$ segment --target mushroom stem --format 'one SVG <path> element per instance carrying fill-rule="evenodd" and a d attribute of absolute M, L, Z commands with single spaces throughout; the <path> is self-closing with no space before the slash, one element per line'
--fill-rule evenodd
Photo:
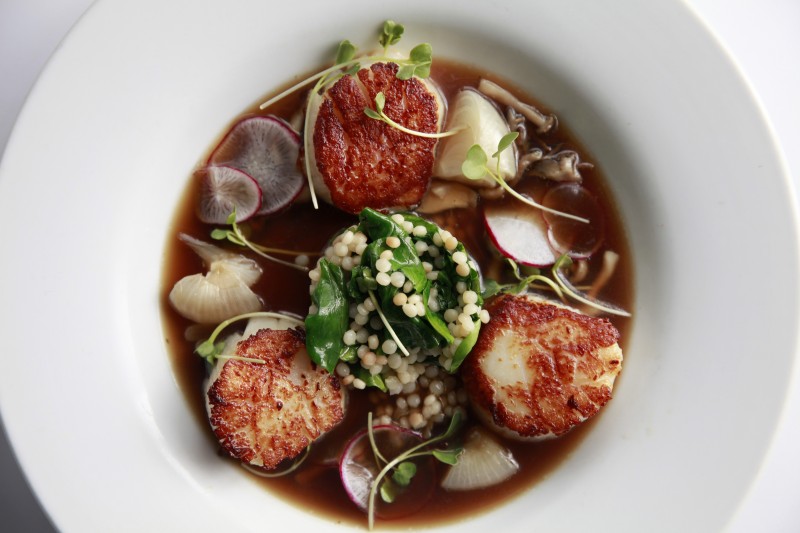
<path fill-rule="evenodd" d="M 546 115 L 533 106 L 522 102 L 511 93 L 493 82 L 486 79 L 481 79 L 478 86 L 479 91 L 499 103 L 510 107 L 523 115 L 533 123 L 536 128 L 537 133 L 541 134 L 546 133 L 553 129 L 557 123 L 556 117 L 552 114 Z"/>

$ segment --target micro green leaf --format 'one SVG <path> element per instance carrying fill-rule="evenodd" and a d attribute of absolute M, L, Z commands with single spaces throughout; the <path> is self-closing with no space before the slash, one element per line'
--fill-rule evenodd
<path fill-rule="evenodd" d="M 412 64 L 406 64 L 399 67 L 396 77 L 401 80 L 408 80 L 412 78 L 415 74 L 416 66 Z"/>
<path fill-rule="evenodd" d="M 389 47 L 399 42 L 404 32 L 404 26 L 392 20 L 386 20 L 383 26 L 381 35 L 379 39 L 379 43 L 385 50 Z"/>
<path fill-rule="evenodd" d="M 210 234 L 212 239 L 217 240 L 224 240 L 228 239 L 228 230 L 221 229 L 219 228 L 215 228 Z"/>
<path fill-rule="evenodd" d="M 497 151 L 491 156 L 494 158 L 498 158 L 501 153 L 512 145 L 519 135 L 520 134 L 516 131 L 507 134 L 502 137 L 499 142 Z"/>
<path fill-rule="evenodd" d="M 382 118 L 380 114 L 376 111 L 368 107 L 364 107 L 364 113 L 370 118 L 378 120 L 382 120 Z"/>
<path fill-rule="evenodd" d="M 348 62 L 352 60 L 355 55 L 356 47 L 348 40 L 342 40 L 338 46 L 335 64 L 340 65 Z"/>
<path fill-rule="evenodd" d="M 395 488 L 394 484 L 388 479 L 381 484 L 380 491 L 379 490 L 382 501 L 386 503 L 393 503 L 396 497 Z"/>
<path fill-rule="evenodd" d="M 450 449 L 446 450 L 435 450 L 431 453 L 437 460 L 445 464 L 451 465 L 455 465 L 458 461 L 462 452 L 463 452 L 463 448 L 459 447 L 459 448 Z"/>
<path fill-rule="evenodd" d="M 462 172 L 467 179 L 476 180 L 482 179 L 487 173 L 486 165 L 488 161 L 488 157 L 482 147 L 478 144 L 475 144 L 470 147 L 466 155 L 466 159 L 462 164 Z"/>
<path fill-rule="evenodd" d="M 410 461 L 406 461 L 397 465 L 397 466 L 392 476 L 392 480 L 402 487 L 408 486 L 416 473 L 417 469 L 416 464 Z"/>

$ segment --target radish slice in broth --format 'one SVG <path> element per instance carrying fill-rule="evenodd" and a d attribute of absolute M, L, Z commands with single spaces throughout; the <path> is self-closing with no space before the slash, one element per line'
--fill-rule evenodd
<path fill-rule="evenodd" d="M 531 208 L 523 204 L 513 203 L 509 204 L 501 203 L 491 203 L 484 207 L 484 223 L 490 238 L 497 249 L 501 254 L 512 259 L 519 264 L 536 267 L 545 267 L 553 265 L 557 259 L 557 255 L 551 245 L 547 235 L 548 228 L 540 210 Z"/>
<path fill-rule="evenodd" d="M 304 179 L 297 167 L 300 144 L 300 137 L 285 121 L 273 116 L 257 116 L 244 119 L 235 124 L 212 153 L 208 164 L 217 166 L 224 165 L 236 168 L 252 176 L 259 185 L 262 192 L 262 203 L 256 214 L 265 215 L 277 213 L 288 206 L 299 194 L 303 187 Z"/>
<path fill-rule="evenodd" d="M 560 254 L 566 254 L 575 259 L 587 258 L 597 251 L 603 242 L 605 221 L 600 207 L 596 199 L 587 189 L 576 183 L 569 183 L 554 187 L 545 194 L 542 200 L 542 204 L 549 208 L 574 214 L 588 219 L 590 223 L 582 223 L 546 212 L 542 212 L 548 227 L 548 237 L 553 248 Z"/>
<path fill-rule="evenodd" d="M 197 215 L 202 222 L 212 224 L 225 224 L 230 214 L 235 210 L 236 214 L 236 223 L 249 219 L 260 209 L 262 202 L 262 193 L 259 184 L 249 175 L 235 168 L 223 166 L 212 166 L 203 168 L 195 174 L 201 179 L 200 199 L 197 208 Z"/>

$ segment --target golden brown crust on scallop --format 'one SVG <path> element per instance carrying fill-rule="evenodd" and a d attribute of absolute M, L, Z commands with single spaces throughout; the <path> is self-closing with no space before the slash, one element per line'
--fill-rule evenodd
<path fill-rule="evenodd" d="M 297 456 L 314 440 L 337 425 L 344 417 L 343 394 L 337 378 L 311 362 L 305 350 L 305 334 L 299 329 L 275 330 L 264 329 L 238 343 L 236 354 L 244 357 L 262 359 L 265 364 L 229 359 L 208 391 L 210 422 L 222 448 L 233 457 L 250 464 L 268 469 L 275 468 L 280 462 Z"/>
<path fill-rule="evenodd" d="M 611 398 L 613 382 L 621 367 L 622 353 L 617 343 L 620 334 L 608 320 L 584 315 L 566 308 L 522 296 L 502 295 L 486 305 L 492 319 L 482 327 L 477 343 L 461 368 L 464 385 L 476 410 L 505 435 L 527 439 L 561 435 L 599 411 Z"/>
<path fill-rule="evenodd" d="M 330 191 L 332 203 L 346 212 L 357 213 L 367 206 L 377 209 L 393 207 L 413 207 L 419 203 L 427 189 L 432 173 L 436 140 L 424 138 L 402 132 L 381 121 L 370 118 L 364 114 L 364 107 L 374 108 L 374 100 L 377 92 L 383 92 L 386 98 L 384 112 L 393 120 L 411 129 L 432 134 L 438 130 L 438 101 L 418 79 L 401 80 L 395 77 L 399 66 L 393 63 L 376 63 L 357 72 L 358 81 L 352 76 L 344 76 L 328 90 L 317 116 L 313 137 L 316 165 Z"/>

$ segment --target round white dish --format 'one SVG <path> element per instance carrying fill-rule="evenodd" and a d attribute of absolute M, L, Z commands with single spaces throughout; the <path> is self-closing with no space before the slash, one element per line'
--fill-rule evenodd
<path fill-rule="evenodd" d="M 14 261 L 0 266 L 0 315 L 8 356 L 0 380 L 0 404 L 10 437 L 34 488 L 58 526 L 64 530 L 261 530 L 265 524 L 322 530 L 343 528 L 273 497 L 225 462 L 215 460 L 175 383 L 161 335 L 158 305 L 161 259 L 173 210 L 192 165 L 235 114 L 273 86 L 327 60 L 342 37 L 367 45 L 384 17 L 406 23 L 405 44 L 430 40 L 437 55 L 476 63 L 517 81 L 556 110 L 609 175 L 631 235 L 637 269 L 636 325 L 614 402 L 567 462 L 528 493 L 493 512 L 441 530 L 484 530 L 500 518 L 507 525 L 538 524 L 547 532 L 596 527 L 598 515 L 622 531 L 716 530 L 727 524 L 757 471 L 777 421 L 795 354 L 798 306 L 796 225 L 785 173 L 751 95 L 714 42 L 682 4 L 596 6 L 590 2 L 510 2 L 466 10 L 455 3 L 428 4 L 412 0 L 390 9 L 364 1 L 347 2 L 347 9 L 318 2 L 284 6 L 279 24 L 266 4 L 245 0 L 201 6 L 191 2 L 99 2 L 82 20 L 48 66 L 21 115 L 0 170 L 0 221 L 9 229 Z"/>

